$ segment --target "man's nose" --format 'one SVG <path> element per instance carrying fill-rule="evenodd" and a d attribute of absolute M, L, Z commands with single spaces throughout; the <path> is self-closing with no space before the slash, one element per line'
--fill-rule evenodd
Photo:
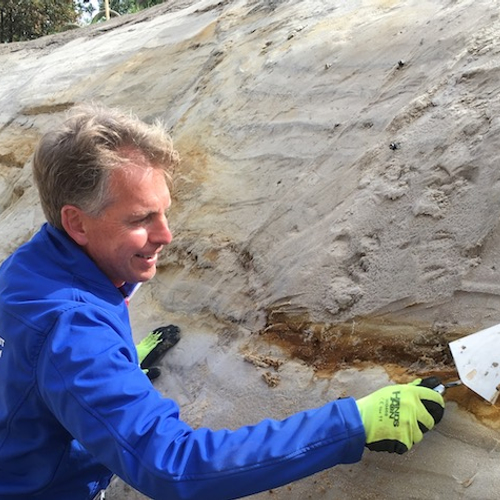
<path fill-rule="evenodd" d="M 172 241 L 172 234 L 170 230 L 167 217 L 163 215 L 159 217 L 159 218 L 150 234 L 150 240 L 154 242 L 154 243 L 158 243 L 163 245 L 168 244 Z"/>

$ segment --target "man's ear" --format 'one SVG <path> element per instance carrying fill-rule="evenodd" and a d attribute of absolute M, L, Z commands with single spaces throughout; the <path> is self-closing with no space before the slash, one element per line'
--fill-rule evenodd
<path fill-rule="evenodd" d="M 61 222 L 64 229 L 69 236 L 80 246 L 85 246 L 88 241 L 85 229 L 85 224 L 86 214 L 80 209 L 72 205 L 65 205 L 61 210 Z"/>

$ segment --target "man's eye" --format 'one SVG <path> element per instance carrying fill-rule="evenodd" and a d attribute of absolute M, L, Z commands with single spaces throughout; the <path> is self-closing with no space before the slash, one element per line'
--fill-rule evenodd
<path fill-rule="evenodd" d="M 150 221 L 151 219 L 151 215 L 149 215 L 136 219 L 132 222 L 134 225 L 138 225 L 146 223 Z"/>

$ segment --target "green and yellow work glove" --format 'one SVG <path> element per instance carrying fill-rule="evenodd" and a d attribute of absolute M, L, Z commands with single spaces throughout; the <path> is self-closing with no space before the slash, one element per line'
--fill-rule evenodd
<path fill-rule="evenodd" d="M 153 351 L 156 346 L 162 342 L 161 331 L 155 331 L 149 333 L 144 339 L 135 346 L 136 348 L 139 361 L 139 364 L 141 364 L 148 354 Z"/>
<path fill-rule="evenodd" d="M 423 434 L 434 427 L 442 418 L 445 404 L 442 395 L 428 387 L 428 379 L 418 379 L 409 384 L 387 386 L 357 401 L 357 405 L 365 428 L 366 440 L 366 447 L 374 451 L 384 451 L 401 454 L 409 450 L 416 443 L 420 442 L 423 438 Z"/>

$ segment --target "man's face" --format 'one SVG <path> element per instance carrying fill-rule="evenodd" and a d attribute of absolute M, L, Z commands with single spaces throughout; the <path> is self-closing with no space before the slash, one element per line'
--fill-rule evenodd
<path fill-rule="evenodd" d="M 115 286 L 120 286 L 125 282 L 135 283 L 147 281 L 155 275 L 158 255 L 164 246 L 171 242 L 172 238 L 165 213 L 172 203 L 163 170 L 150 167 L 142 157 L 134 155 L 132 164 L 125 169 L 111 172 L 110 188 L 113 201 L 99 217 L 91 217 L 83 212 L 82 223 L 85 229 L 85 240 L 81 246 L 97 265 L 109 278 Z"/>

